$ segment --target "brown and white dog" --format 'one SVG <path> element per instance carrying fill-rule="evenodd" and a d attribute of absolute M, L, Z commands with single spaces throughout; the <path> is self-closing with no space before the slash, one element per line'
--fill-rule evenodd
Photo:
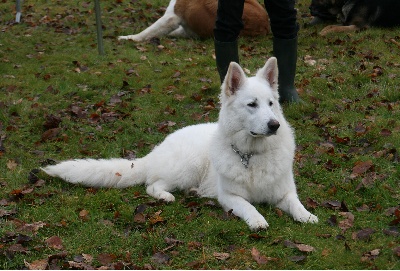
<path fill-rule="evenodd" d="M 217 10 L 218 0 L 171 0 L 163 16 L 150 26 L 138 34 L 118 37 L 119 40 L 131 40 L 139 42 L 148 40 L 154 37 L 160 38 L 166 35 L 176 37 L 181 37 L 208 38 L 213 36 L 213 30 L 215 22 Z M 244 10 L 242 19 L 244 24 L 244 28 L 239 35 L 246 36 L 251 36 L 266 35 L 270 33 L 269 19 L 265 9 L 257 0 L 245 0 Z"/>

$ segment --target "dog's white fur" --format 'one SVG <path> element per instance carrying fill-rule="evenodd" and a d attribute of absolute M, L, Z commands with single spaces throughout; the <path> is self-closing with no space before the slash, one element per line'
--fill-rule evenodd
<path fill-rule="evenodd" d="M 146 156 L 132 161 L 123 159 L 97 160 L 92 159 L 64 161 L 56 165 L 48 166 L 42 169 L 51 176 L 58 176 L 69 182 L 88 186 L 121 188 L 144 183 L 147 187 L 147 193 L 155 198 L 167 201 L 175 201 L 174 197 L 170 192 L 177 189 L 184 190 L 196 189 L 198 196 L 216 198 L 226 211 L 233 210 L 233 213 L 243 219 L 252 230 L 268 228 L 268 223 L 252 204 L 265 202 L 276 206 L 289 214 L 297 221 L 314 223 L 318 221 L 317 217 L 307 211 L 298 199 L 292 169 L 295 146 L 293 131 L 285 119 L 278 101 L 279 97 L 277 87 L 278 70 L 276 58 L 270 58 L 254 77 L 247 78 L 241 67 L 237 63 L 231 62 L 221 90 L 221 107 L 218 123 L 211 123 L 189 126 L 172 133 L 158 146 Z M 251 154 L 247 167 L 237 152 Z"/>
<path fill-rule="evenodd" d="M 191 37 L 196 38 L 207 38 L 213 36 L 213 31 L 217 10 L 217 0 L 171 0 L 166 10 L 164 15 L 153 24 L 141 32 L 135 35 L 119 36 L 118 40 L 131 40 L 139 42 L 148 40 L 154 37 L 160 38 L 164 36 L 181 37 L 187 38 Z M 242 19 L 245 26 L 240 35 L 249 36 L 265 35 L 270 33 L 269 20 L 265 8 L 260 5 L 257 0 L 245 0 L 244 9 Z"/>

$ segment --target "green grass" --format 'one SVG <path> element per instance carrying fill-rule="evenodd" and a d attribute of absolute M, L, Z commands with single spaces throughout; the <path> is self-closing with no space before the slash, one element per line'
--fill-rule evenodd
<path fill-rule="evenodd" d="M 168 204 L 153 201 L 141 186 L 122 190 L 110 189 L 95 190 L 69 184 L 39 173 L 45 183 L 36 187 L 28 180 L 29 173 L 48 159 L 58 160 L 87 157 L 100 158 L 135 156 L 144 156 L 169 133 L 184 126 L 218 120 L 219 80 L 215 65 L 213 41 L 161 38 L 160 44 L 146 43 L 118 42 L 115 37 L 140 31 L 160 17 L 168 1 L 102 1 L 105 55 L 99 56 L 97 50 L 93 3 L 78 1 L 23 1 L 22 23 L 14 25 L 15 1 L 3 1 L 0 13 L 0 198 L 0 265 L 2 269 L 20 269 L 44 258 L 51 268 L 79 268 L 78 263 L 93 267 L 107 266 L 111 268 L 212 269 L 400 269 L 399 257 L 393 250 L 399 247 L 398 221 L 393 223 L 398 236 L 389 235 L 384 232 L 396 218 L 395 214 L 386 215 L 388 208 L 399 207 L 400 191 L 399 155 L 400 137 L 400 65 L 399 48 L 390 39 L 399 40 L 397 30 L 371 29 L 357 33 L 339 34 L 323 37 L 316 35 L 323 26 L 300 29 L 296 84 L 305 103 L 297 105 L 284 105 L 285 116 L 295 129 L 298 148 L 295 161 L 295 171 L 300 200 L 321 220 L 317 225 L 299 224 L 269 205 L 257 205 L 258 210 L 267 218 L 271 228 L 253 235 L 242 220 L 225 215 L 215 200 L 197 198 L 177 192 L 176 202 Z M 272 36 L 241 39 L 241 64 L 253 73 L 272 55 Z M 355 218 L 348 230 L 341 230 L 343 208 L 327 208 L 323 203 L 330 200 L 343 201 Z M 52 114 L 61 120 L 58 132 L 52 138 L 44 134 L 48 129 L 43 126 Z M 300 25 L 308 21 L 308 1 L 300 0 L 297 5 Z M 285 246 L 285 239 L 311 246 L 316 250 L 309 253 Z M 135 222 L 134 216 L 136 207 L 147 203 L 144 223 Z M 372 160 L 372 167 L 356 176 L 351 176 L 356 164 Z M 61 237 L 63 249 L 56 249 L 45 242 L 51 236 Z M 272 260 L 260 265 L 251 254 L 253 248 Z M 368 228 L 376 230 L 365 241 L 355 237 L 358 232 Z M 22 225 L 46 223 L 35 229 L 23 230 Z M 213 253 L 229 253 L 229 259 L 218 260 Z M 378 248 L 380 254 L 373 259 L 364 256 Z M 164 239 L 173 238 L 180 241 L 173 246 Z M 79 260 L 83 255 L 92 255 L 93 261 Z M 339 223 L 331 225 L 327 222 L 334 215 Z M 307 256 L 302 261 L 294 261 L 292 256 Z M 313 67 L 304 59 L 311 58 L 317 62 Z M 20 241 L 22 234 L 30 237 L 30 241 Z M 22 244 L 24 251 L 16 249 L 17 242 Z M 307 203 L 307 199 L 317 202 L 314 207 Z M 165 253 L 168 257 L 160 257 L 159 252 Z M 89 215 L 79 215 L 84 209 Z M 375 69 L 383 72 L 373 75 Z M 153 220 L 158 215 L 162 221 Z"/>

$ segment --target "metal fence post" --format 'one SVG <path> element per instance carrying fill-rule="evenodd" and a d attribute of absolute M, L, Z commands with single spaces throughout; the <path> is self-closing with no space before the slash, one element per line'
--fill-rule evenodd
<path fill-rule="evenodd" d="M 21 16 L 21 0 L 16 0 L 16 18 L 15 20 L 18 24 L 20 22 Z"/>
<path fill-rule="evenodd" d="M 100 55 L 104 55 L 104 51 L 103 40 L 102 31 L 101 14 L 101 10 L 99 0 L 95 0 L 95 9 L 96 21 L 97 37 L 98 47 L 98 51 Z"/>

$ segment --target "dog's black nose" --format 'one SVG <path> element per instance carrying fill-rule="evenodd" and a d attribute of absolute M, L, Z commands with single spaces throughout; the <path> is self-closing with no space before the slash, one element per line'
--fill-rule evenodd
<path fill-rule="evenodd" d="M 270 120 L 268 123 L 268 127 L 271 131 L 272 132 L 276 132 L 280 126 L 280 123 L 276 120 Z"/>

